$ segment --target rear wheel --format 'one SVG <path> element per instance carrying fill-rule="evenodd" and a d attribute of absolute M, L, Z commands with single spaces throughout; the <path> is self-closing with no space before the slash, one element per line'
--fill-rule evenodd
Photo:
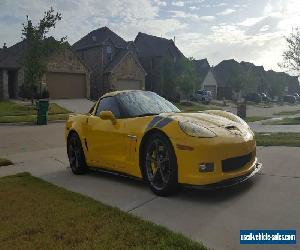
<path fill-rule="evenodd" d="M 87 170 L 86 162 L 85 161 L 85 156 L 82 147 L 81 142 L 79 137 L 76 133 L 72 133 L 69 137 L 68 139 L 67 146 L 67 151 L 71 169 L 74 174 L 82 174 L 86 172 Z"/>
<path fill-rule="evenodd" d="M 144 178 L 148 183 L 152 191 L 156 194 L 160 196 L 167 196 L 172 194 L 176 192 L 178 188 L 178 173 L 176 157 L 173 147 L 169 140 L 164 136 L 158 133 L 151 136 L 147 141 L 146 146 L 144 151 L 143 172 Z"/>

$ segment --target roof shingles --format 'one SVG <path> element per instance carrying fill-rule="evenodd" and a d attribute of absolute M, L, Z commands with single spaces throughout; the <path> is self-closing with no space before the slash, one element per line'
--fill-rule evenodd
<path fill-rule="evenodd" d="M 164 38 L 154 36 L 139 32 L 134 42 L 137 48 L 139 57 L 151 57 L 155 56 L 160 57 L 164 57 L 169 55 L 177 57 L 184 57 L 184 56 L 181 51 L 177 48 L 173 40 L 169 40 Z"/>
<path fill-rule="evenodd" d="M 72 45 L 73 49 L 78 50 L 79 50 L 91 47 L 98 46 L 102 45 L 107 39 L 111 39 L 115 46 L 121 48 L 126 48 L 127 46 L 127 42 L 107 27 L 103 27 L 92 31 L 75 43 Z"/>

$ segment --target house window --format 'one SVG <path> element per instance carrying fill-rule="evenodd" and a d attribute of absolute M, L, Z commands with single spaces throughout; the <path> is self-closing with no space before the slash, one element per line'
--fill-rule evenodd
<path fill-rule="evenodd" d="M 112 61 L 112 50 L 111 46 L 107 46 L 106 49 L 107 60 L 108 62 Z"/>

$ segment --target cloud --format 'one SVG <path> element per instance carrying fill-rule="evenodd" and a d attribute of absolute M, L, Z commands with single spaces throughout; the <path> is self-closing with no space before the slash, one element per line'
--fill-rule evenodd
<path fill-rule="evenodd" d="M 192 6 L 188 7 L 192 10 L 199 10 L 200 8 L 201 7 Z"/>
<path fill-rule="evenodd" d="M 158 0 L 153 0 L 155 1 L 153 2 L 159 6 L 167 6 L 167 2 Z"/>
<path fill-rule="evenodd" d="M 249 18 L 247 18 L 243 21 L 239 23 L 238 24 L 238 25 L 245 26 L 247 27 L 252 26 L 258 23 L 264 19 L 266 17 L 262 16 L 261 17 Z"/>
<path fill-rule="evenodd" d="M 172 3 L 173 6 L 183 7 L 185 5 L 183 1 L 175 1 L 173 2 Z"/>
<path fill-rule="evenodd" d="M 221 7 L 229 5 L 228 4 L 224 2 L 222 3 L 221 3 L 214 5 L 217 7 Z"/>
<path fill-rule="evenodd" d="M 199 58 L 207 57 L 214 64 L 222 60 L 231 58 L 265 64 L 268 68 L 275 67 L 280 60 L 285 44 L 283 37 L 291 32 L 292 28 L 298 26 L 300 21 L 299 11 L 300 7 L 300 0 L 276 0 L 254 1 L 230 1 L 222 0 L 218 1 L 192 0 L 171 1 L 163 0 L 72 0 L 0 0 L 0 48 L 4 41 L 11 45 L 21 39 L 21 25 L 26 19 L 27 14 L 36 23 L 50 6 L 62 13 L 63 18 L 51 34 L 58 38 L 67 35 L 68 41 L 72 44 L 91 31 L 103 26 L 107 26 L 126 40 L 133 40 L 139 31 L 168 38 L 176 37 L 176 42 L 179 48 L 188 56 Z M 229 15 L 239 10 L 239 15 Z"/>
<path fill-rule="evenodd" d="M 228 9 L 225 10 L 221 12 L 217 13 L 217 15 L 222 16 L 224 16 L 232 14 L 232 13 L 236 12 L 236 10 L 228 8 Z"/>
<path fill-rule="evenodd" d="M 265 25 L 261 27 L 259 31 L 261 32 L 265 32 L 269 30 L 270 28 L 270 26 L 269 25 Z"/>
<path fill-rule="evenodd" d="M 200 16 L 199 19 L 203 21 L 210 22 L 214 21 L 215 20 L 215 16 Z"/>

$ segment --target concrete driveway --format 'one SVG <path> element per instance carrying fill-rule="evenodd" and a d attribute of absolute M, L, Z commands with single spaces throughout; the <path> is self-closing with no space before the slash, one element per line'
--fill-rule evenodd
<path fill-rule="evenodd" d="M 86 99 L 57 99 L 55 100 L 51 100 L 52 103 L 55 103 L 64 108 L 72 112 L 77 113 L 83 113 L 83 114 L 88 112 L 94 103 L 93 101 Z"/>
<path fill-rule="evenodd" d="M 0 167 L 0 176 L 8 175 L 23 171 L 29 171 L 34 175 L 64 188 L 83 194 L 110 205 L 118 207 L 123 210 L 181 233 L 197 241 L 202 241 L 206 246 L 216 249 L 282 249 L 282 246 L 270 245 L 263 246 L 239 245 L 239 229 L 296 229 L 300 232 L 300 173 L 299 162 L 300 148 L 274 147 L 262 147 L 258 149 L 258 155 L 264 166 L 262 173 L 250 182 L 227 190 L 211 191 L 202 191 L 190 189 L 184 189 L 176 196 L 165 198 L 154 196 L 145 184 L 141 182 L 108 174 L 91 172 L 82 176 L 74 176 L 69 169 L 63 137 L 64 124 L 56 123 L 45 126 L 0 126 L 0 153 L 14 161 L 15 166 Z M 299 249 L 299 245 L 289 246 L 285 245 L 283 249 Z"/>

